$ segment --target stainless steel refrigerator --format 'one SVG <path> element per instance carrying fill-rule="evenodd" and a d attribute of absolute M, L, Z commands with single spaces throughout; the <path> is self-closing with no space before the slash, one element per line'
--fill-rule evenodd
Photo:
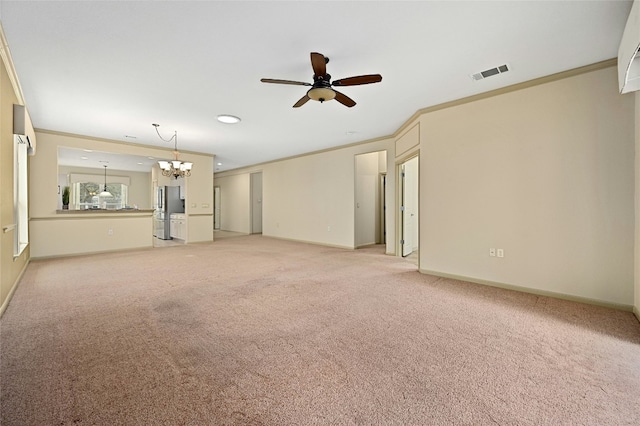
<path fill-rule="evenodd" d="M 157 187 L 157 206 L 154 215 L 154 236 L 160 239 L 165 240 L 173 239 L 170 235 L 170 217 L 171 213 L 184 213 L 184 201 L 180 199 L 179 187 L 163 186 Z"/>

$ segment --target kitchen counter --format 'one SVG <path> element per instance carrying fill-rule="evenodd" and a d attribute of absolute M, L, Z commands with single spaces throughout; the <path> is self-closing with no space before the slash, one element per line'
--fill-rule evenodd
<path fill-rule="evenodd" d="M 120 214 L 124 213 L 135 214 L 149 214 L 155 211 L 152 209 L 117 209 L 119 210 L 111 209 L 86 209 L 84 210 L 56 210 L 56 214 L 94 214 L 98 213 L 107 214 Z"/>

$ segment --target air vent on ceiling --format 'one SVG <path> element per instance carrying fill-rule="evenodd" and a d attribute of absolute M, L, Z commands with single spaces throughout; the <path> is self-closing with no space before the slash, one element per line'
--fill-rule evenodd
<path fill-rule="evenodd" d="M 478 81 L 489 77 L 503 73 L 509 71 L 509 69 L 508 65 L 504 64 L 505 65 L 498 66 L 478 73 L 472 74 L 471 77 L 474 81 Z"/>

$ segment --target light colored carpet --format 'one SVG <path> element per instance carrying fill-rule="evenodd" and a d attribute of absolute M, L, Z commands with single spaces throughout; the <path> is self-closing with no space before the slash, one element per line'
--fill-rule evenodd
<path fill-rule="evenodd" d="M 410 262 L 383 254 L 381 245 L 353 251 L 276 240 L 260 236 L 246 236 L 205 244 L 32 262 L 0 323 L 0 423 L 4 425 L 222 425 L 399 424 L 538 425 L 579 424 L 583 425 L 640 424 L 640 323 L 629 313 L 418 274 Z"/>

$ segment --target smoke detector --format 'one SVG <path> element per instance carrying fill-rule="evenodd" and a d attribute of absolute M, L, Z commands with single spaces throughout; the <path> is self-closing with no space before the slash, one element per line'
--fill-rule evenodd
<path fill-rule="evenodd" d="M 489 77 L 507 72 L 511 68 L 506 64 L 505 64 L 489 69 L 470 75 L 471 79 L 475 81 L 482 80 Z"/>

